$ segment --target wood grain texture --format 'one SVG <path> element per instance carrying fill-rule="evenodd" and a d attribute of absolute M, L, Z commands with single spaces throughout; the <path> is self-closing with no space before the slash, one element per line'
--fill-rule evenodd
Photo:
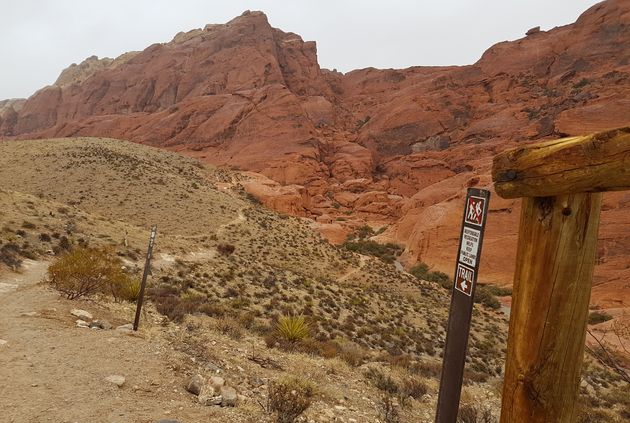
<path fill-rule="evenodd" d="M 508 342 L 508 352 L 503 390 L 501 423 L 550 423 L 575 421 L 575 408 L 582 364 L 588 308 L 595 257 L 602 193 L 581 193 L 555 197 L 527 198 L 523 200 Z"/>
<path fill-rule="evenodd" d="M 520 147 L 504 152 L 494 157 L 492 175 L 497 194 L 504 198 L 533 197 L 543 197 L 582 192 L 598 192 L 630 189 L 630 128 L 627 127 L 591 135 L 566 138 Z"/>

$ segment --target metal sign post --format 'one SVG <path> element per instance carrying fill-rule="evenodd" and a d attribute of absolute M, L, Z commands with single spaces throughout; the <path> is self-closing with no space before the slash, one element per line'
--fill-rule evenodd
<path fill-rule="evenodd" d="M 479 189 L 469 188 L 467 192 L 455 273 L 443 360 L 442 372 L 435 423 L 455 423 L 457 419 L 465 361 L 467 344 L 469 335 L 475 289 L 490 195 L 490 191 Z"/>
<path fill-rule="evenodd" d="M 152 257 L 152 253 L 155 241 L 157 234 L 157 225 L 153 225 L 151 229 L 151 233 L 148 247 L 144 270 L 139 294 L 137 304 L 136 312 L 133 326 L 133 330 L 137 331 L 139 323 L 141 311 L 143 303 L 143 299 L 145 290 L 147 277 L 150 270 L 150 262 Z"/>

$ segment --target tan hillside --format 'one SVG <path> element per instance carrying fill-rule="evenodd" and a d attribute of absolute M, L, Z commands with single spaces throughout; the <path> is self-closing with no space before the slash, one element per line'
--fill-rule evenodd
<path fill-rule="evenodd" d="M 450 292 L 434 282 L 422 281 L 375 257 L 357 254 L 328 243 L 314 230 L 312 221 L 266 210 L 242 189 L 248 176 L 225 170 L 205 167 L 190 158 L 140 145 L 109 139 L 79 138 L 58 140 L 14 141 L 0 144 L 0 260 L 0 305 L 6 316 L 0 322 L 0 357 L 16 364 L 26 355 L 35 370 L 20 365 L 2 366 L 0 377 L 8 381 L 8 393 L 0 398 L 0 408 L 9 410 L 9 420 L 36 422 L 44 415 L 68 421 L 154 422 L 161 418 L 175 418 L 183 422 L 201 422 L 211 418 L 229 422 L 275 421 L 259 404 L 265 404 L 269 384 L 288 376 L 308 377 L 316 388 L 312 406 L 304 413 L 308 421 L 375 422 L 383 417 L 381 409 L 384 390 L 397 388 L 396 406 L 403 422 L 433 421 Z M 83 308 L 117 326 L 132 321 L 133 305 L 114 302 L 106 296 L 76 301 L 64 300 L 46 284 L 37 284 L 45 277 L 46 265 L 70 247 L 110 245 L 131 271 L 140 272 L 150 224 L 158 223 L 159 233 L 149 285 L 147 310 L 138 337 L 119 331 L 97 331 L 76 327 L 70 309 Z M 486 306 L 475 305 L 463 402 L 471 407 L 483 403 L 497 416 L 498 394 L 507 332 L 505 315 Z M 206 377 L 218 374 L 239 393 L 237 407 L 205 406 L 183 388 L 189 378 L 198 372 Z M 271 336 L 279 317 L 304 315 L 311 335 L 289 349 Z M 618 404 L 616 377 L 594 364 L 585 374 L 588 399 L 606 393 L 609 403 Z M 111 374 L 122 374 L 127 380 L 120 389 L 102 381 Z M 29 405 L 19 400 L 25 395 L 36 395 L 37 401 Z M 601 412 L 612 419 L 622 406 Z M 60 405 L 73 396 L 78 403 L 70 408 Z M 84 387 L 78 395 L 71 394 L 77 385 Z M 405 387 L 416 386 L 413 396 Z"/>

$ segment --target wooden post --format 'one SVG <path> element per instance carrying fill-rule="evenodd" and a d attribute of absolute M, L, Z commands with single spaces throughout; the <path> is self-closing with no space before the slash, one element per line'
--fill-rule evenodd
<path fill-rule="evenodd" d="M 575 408 L 582 363 L 592 277 L 594 267 L 601 200 L 602 193 L 583 193 L 553 197 L 527 198 L 523 200 L 508 342 L 508 353 L 503 390 L 501 423 L 534 423 L 575 422 Z"/>
<path fill-rule="evenodd" d="M 136 331 L 138 330 L 139 323 L 146 285 L 147 278 L 150 271 L 150 266 L 152 255 L 154 245 L 157 234 L 157 225 L 152 225 L 149 243 L 146 257 L 142 280 L 137 302 L 136 312 L 133 325 L 133 330 Z"/>
<path fill-rule="evenodd" d="M 576 418 L 576 404 L 583 356 L 588 309 L 595 258 L 600 211 L 603 191 L 630 189 L 630 127 L 587 136 L 574 137 L 525 146 L 504 152 L 494 158 L 492 174 L 497 194 L 505 199 L 523 197 L 510 323 L 502 404 L 501 423 L 539 423 L 574 422 Z"/>

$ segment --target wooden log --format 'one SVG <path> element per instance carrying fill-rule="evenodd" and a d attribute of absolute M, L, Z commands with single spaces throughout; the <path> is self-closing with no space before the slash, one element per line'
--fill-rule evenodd
<path fill-rule="evenodd" d="M 523 198 L 512 306 L 508 339 L 508 348 L 502 402 L 501 423 L 551 423 L 576 421 L 576 402 L 580 378 L 593 270 L 595 261 L 597 237 L 602 193 L 581 193 L 555 197 Z"/>
<path fill-rule="evenodd" d="M 492 175 L 497 194 L 503 198 L 536 197 L 554 196 L 580 192 L 598 192 L 630 189 L 630 128 L 628 127 L 591 135 L 567 138 L 529 145 L 506 151 L 494 157 Z"/>

